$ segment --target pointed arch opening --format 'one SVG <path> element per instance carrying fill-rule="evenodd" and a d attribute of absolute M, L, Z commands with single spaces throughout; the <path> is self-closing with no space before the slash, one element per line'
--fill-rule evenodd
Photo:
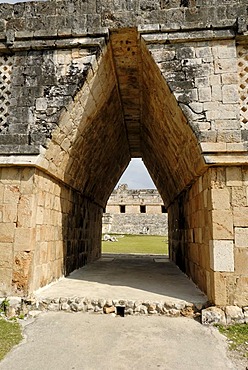
<path fill-rule="evenodd" d="M 74 270 L 100 257 L 101 249 L 102 214 L 108 199 L 116 184 L 132 158 L 142 158 L 162 198 L 169 217 L 169 240 L 170 258 L 176 262 L 182 270 L 188 273 L 198 284 L 203 291 L 208 292 L 207 283 L 210 263 L 201 260 L 200 247 L 204 252 L 204 256 L 209 260 L 207 245 L 209 240 L 197 239 L 196 231 L 191 230 L 202 228 L 192 216 L 199 209 L 204 213 L 203 199 L 203 191 L 208 186 L 204 183 L 203 174 L 206 168 L 197 139 L 179 105 L 141 36 L 135 28 L 111 30 L 108 45 L 97 60 L 93 69 L 89 71 L 83 86 L 62 114 L 44 156 L 44 160 L 48 171 L 59 181 L 59 193 L 61 216 L 61 224 L 54 245 L 56 257 L 55 261 L 49 261 L 53 275 L 46 279 L 34 282 L 34 289 L 49 282 L 63 274 L 67 275 Z"/>

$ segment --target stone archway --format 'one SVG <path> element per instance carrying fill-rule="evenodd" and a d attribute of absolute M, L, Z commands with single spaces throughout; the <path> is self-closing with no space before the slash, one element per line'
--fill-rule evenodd
<path fill-rule="evenodd" d="M 36 234 L 36 244 L 33 257 L 33 271 L 29 289 L 34 290 L 65 274 L 67 274 L 100 256 L 101 224 L 102 211 L 113 188 L 132 157 L 142 157 L 171 214 L 172 222 L 170 223 L 171 257 L 200 284 L 201 288 L 206 291 L 206 275 L 211 266 L 198 266 L 202 273 L 201 280 L 186 268 L 185 257 L 187 262 L 197 264 L 192 253 L 182 254 L 187 248 L 186 240 L 177 240 L 187 227 L 187 222 L 180 213 L 180 228 L 174 209 L 178 203 L 177 197 L 185 188 L 190 186 L 207 169 L 194 133 L 145 44 L 135 28 L 113 31 L 110 35 L 110 41 L 98 60 L 94 71 L 89 71 L 82 87 L 63 112 L 39 163 L 47 172 L 47 175 L 36 171 L 36 187 L 38 199 L 42 198 L 38 207 Z"/>
<path fill-rule="evenodd" d="M 45 20 L 46 14 L 37 4 L 27 6 L 28 11 L 21 23 L 15 19 L 22 15 L 22 6 L 4 8 L 7 15 L 6 44 L 0 44 L 0 64 L 1 87 L 4 97 L 1 132 L 1 178 L 0 185 L 2 201 L 1 246 L 0 251 L 3 263 L 0 267 L 3 293 L 26 294 L 99 257 L 102 210 L 115 184 L 132 157 L 142 157 L 169 211 L 170 256 L 197 283 L 213 303 L 247 305 L 247 278 L 247 183 L 246 76 L 247 58 L 246 23 L 239 17 L 234 40 L 232 19 L 226 21 L 225 29 L 208 29 L 209 24 L 202 14 L 202 30 L 183 32 L 178 24 L 168 19 L 169 15 L 192 30 L 191 17 L 200 10 L 196 6 L 182 7 L 179 3 L 163 5 L 154 1 L 151 12 L 144 6 L 128 20 L 123 10 L 113 14 L 101 6 L 101 18 L 93 8 L 87 8 L 87 30 L 80 26 L 80 36 L 76 38 L 74 28 L 67 29 L 59 26 L 56 35 L 44 28 L 33 14 L 40 13 Z M 56 3 L 46 4 L 56 19 Z M 36 20 L 37 24 L 31 34 L 27 33 L 28 25 Z M 161 25 L 151 24 L 155 11 Z M 72 18 L 61 13 L 66 25 Z M 11 13 L 15 27 L 10 25 Z M 135 28 L 141 22 L 139 32 Z M 167 25 L 161 23 L 166 17 Z M 128 8 L 129 15 L 134 11 Z"/>

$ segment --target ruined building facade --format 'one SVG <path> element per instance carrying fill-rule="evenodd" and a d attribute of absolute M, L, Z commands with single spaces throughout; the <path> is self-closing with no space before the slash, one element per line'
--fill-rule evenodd
<path fill-rule="evenodd" d="M 11 4 L 0 4 L 0 266 L 0 294 L 27 294 L 98 258 L 101 252 L 102 214 L 111 193 L 131 158 L 141 156 L 168 210 L 168 218 L 170 258 L 199 285 L 211 302 L 221 305 L 229 304 L 248 305 L 248 114 L 247 106 L 248 62 L 247 1 L 241 0 L 131 0 L 50 0 L 52 1 Z"/>
<path fill-rule="evenodd" d="M 156 189 L 128 189 L 127 184 L 123 184 L 114 189 L 110 196 L 103 214 L 102 227 L 102 233 L 129 234 L 168 235 L 168 217 L 166 208 L 161 197 Z"/>

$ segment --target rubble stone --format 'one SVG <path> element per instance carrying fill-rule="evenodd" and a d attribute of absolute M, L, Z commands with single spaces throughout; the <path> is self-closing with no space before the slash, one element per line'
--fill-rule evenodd
<path fill-rule="evenodd" d="M 227 323 L 224 311 L 220 308 L 216 307 L 209 307 L 207 308 L 202 310 L 202 314 L 201 319 L 202 324 L 207 325 L 219 324 L 224 325 Z"/>
<path fill-rule="evenodd" d="M 242 323 L 244 323 L 244 314 L 242 308 L 241 308 L 237 306 L 226 306 L 225 309 L 227 324 Z"/>

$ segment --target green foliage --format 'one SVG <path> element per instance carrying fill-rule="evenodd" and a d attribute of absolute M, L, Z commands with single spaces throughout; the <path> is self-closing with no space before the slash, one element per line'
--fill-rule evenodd
<path fill-rule="evenodd" d="M 6 311 L 10 304 L 8 299 L 6 298 L 5 298 L 0 305 L 0 312 L 2 312 L 6 313 Z"/>
<path fill-rule="evenodd" d="M 248 324 L 237 324 L 235 325 L 227 326 L 227 327 L 219 325 L 218 326 L 219 331 L 227 337 L 229 342 L 229 346 L 231 350 L 235 350 L 240 352 L 243 356 L 248 357 Z"/>
<path fill-rule="evenodd" d="M 168 238 L 165 236 L 140 235 L 126 235 L 122 236 L 114 235 L 118 238 L 118 242 L 102 241 L 102 253 L 118 253 L 127 254 L 131 253 L 150 254 L 168 254 Z"/>
<path fill-rule="evenodd" d="M 2 318 L 0 318 L 0 360 L 11 350 L 13 346 L 17 345 L 22 339 L 21 329 L 19 324 L 16 322 L 11 322 L 6 320 Z"/>

